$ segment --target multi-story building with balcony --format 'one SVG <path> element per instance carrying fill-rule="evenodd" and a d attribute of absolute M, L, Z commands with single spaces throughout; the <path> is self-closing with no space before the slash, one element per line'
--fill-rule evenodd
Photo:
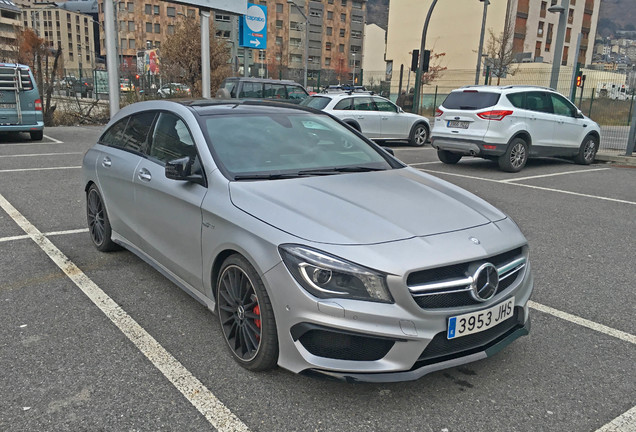
<path fill-rule="evenodd" d="M 0 60 L 3 62 L 14 62 L 16 59 L 16 42 L 17 36 L 15 30 L 16 26 L 20 26 L 20 17 L 21 19 L 20 8 L 13 2 L 8 0 L 0 2 Z"/>

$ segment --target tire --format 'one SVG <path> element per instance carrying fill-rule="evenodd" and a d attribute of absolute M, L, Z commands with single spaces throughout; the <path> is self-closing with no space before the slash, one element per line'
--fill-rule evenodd
<path fill-rule="evenodd" d="M 444 150 L 438 150 L 437 153 L 439 160 L 445 164 L 453 165 L 457 163 L 463 157 L 461 156 L 463 155 Z"/>
<path fill-rule="evenodd" d="M 89 230 L 89 234 L 93 243 L 98 250 L 104 252 L 115 251 L 121 247 L 112 241 L 112 231 L 108 216 L 104 205 L 102 197 L 97 187 L 93 184 L 89 188 L 87 192 L 87 200 L 86 207 L 87 221 Z"/>
<path fill-rule="evenodd" d="M 30 132 L 30 139 L 33 141 L 41 141 L 43 138 L 43 131 L 32 131 L 34 132 Z"/>
<path fill-rule="evenodd" d="M 500 156 L 498 159 L 498 163 L 501 170 L 507 172 L 520 172 L 525 166 L 528 159 L 528 144 L 523 138 L 515 138 L 510 143 L 504 155 Z"/>
<path fill-rule="evenodd" d="M 234 359 L 244 368 L 253 371 L 263 371 L 271 369 L 276 366 L 279 352 L 276 325 L 272 305 L 262 282 L 256 271 L 243 256 L 235 254 L 228 257 L 222 264 L 217 281 L 217 300 L 218 314 L 223 335 L 229 349 Z"/>
<path fill-rule="evenodd" d="M 598 150 L 598 138 L 592 135 L 586 136 L 581 145 L 578 153 L 574 158 L 575 163 L 583 165 L 588 165 L 592 163 Z"/>
<path fill-rule="evenodd" d="M 429 131 L 427 126 L 423 123 L 416 123 L 412 128 L 409 138 L 409 143 L 413 146 L 419 147 L 424 146 L 429 136 Z"/>

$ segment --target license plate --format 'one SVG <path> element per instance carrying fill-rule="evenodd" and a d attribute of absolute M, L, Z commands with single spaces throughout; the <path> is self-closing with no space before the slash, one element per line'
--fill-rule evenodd
<path fill-rule="evenodd" d="M 16 104 L 14 103 L 0 103 L 0 109 L 4 108 L 5 109 L 14 109 L 16 108 Z"/>
<path fill-rule="evenodd" d="M 472 334 L 484 331 L 508 319 L 513 316 L 514 304 L 514 298 L 511 298 L 488 309 L 452 317 L 449 318 L 448 322 L 447 339 L 453 339 Z"/>
<path fill-rule="evenodd" d="M 447 127 L 452 128 L 468 129 L 469 125 L 469 122 L 465 121 L 448 121 Z"/>

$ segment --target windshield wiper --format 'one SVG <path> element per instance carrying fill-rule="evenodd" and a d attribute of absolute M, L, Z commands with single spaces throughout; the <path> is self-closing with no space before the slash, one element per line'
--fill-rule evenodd
<path fill-rule="evenodd" d="M 382 171 L 386 168 L 377 168 L 362 166 L 346 166 L 342 167 L 325 168 L 310 170 L 302 170 L 297 173 L 300 175 L 328 175 L 340 173 L 364 172 L 377 171 Z"/>
<path fill-rule="evenodd" d="M 234 176 L 234 180 L 240 181 L 243 180 L 273 180 L 280 179 L 295 178 L 299 177 L 299 173 L 286 173 L 284 174 L 240 174 Z"/>

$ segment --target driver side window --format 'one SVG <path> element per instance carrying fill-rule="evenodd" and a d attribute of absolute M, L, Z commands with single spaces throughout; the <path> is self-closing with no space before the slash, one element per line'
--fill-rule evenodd
<path fill-rule="evenodd" d="M 551 94 L 552 102 L 553 106 L 554 114 L 564 116 L 575 117 L 576 109 L 564 98 L 555 94 Z"/>
<path fill-rule="evenodd" d="M 194 141 L 184 121 L 178 117 L 169 113 L 161 112 L 158 117 L 153 133 L 149 154 L 151 158 L 164 164 L 169 161 L 181 158 L 188 156 L 196 160 L 194 166 L 198 166 L 198 158 Z"/>

